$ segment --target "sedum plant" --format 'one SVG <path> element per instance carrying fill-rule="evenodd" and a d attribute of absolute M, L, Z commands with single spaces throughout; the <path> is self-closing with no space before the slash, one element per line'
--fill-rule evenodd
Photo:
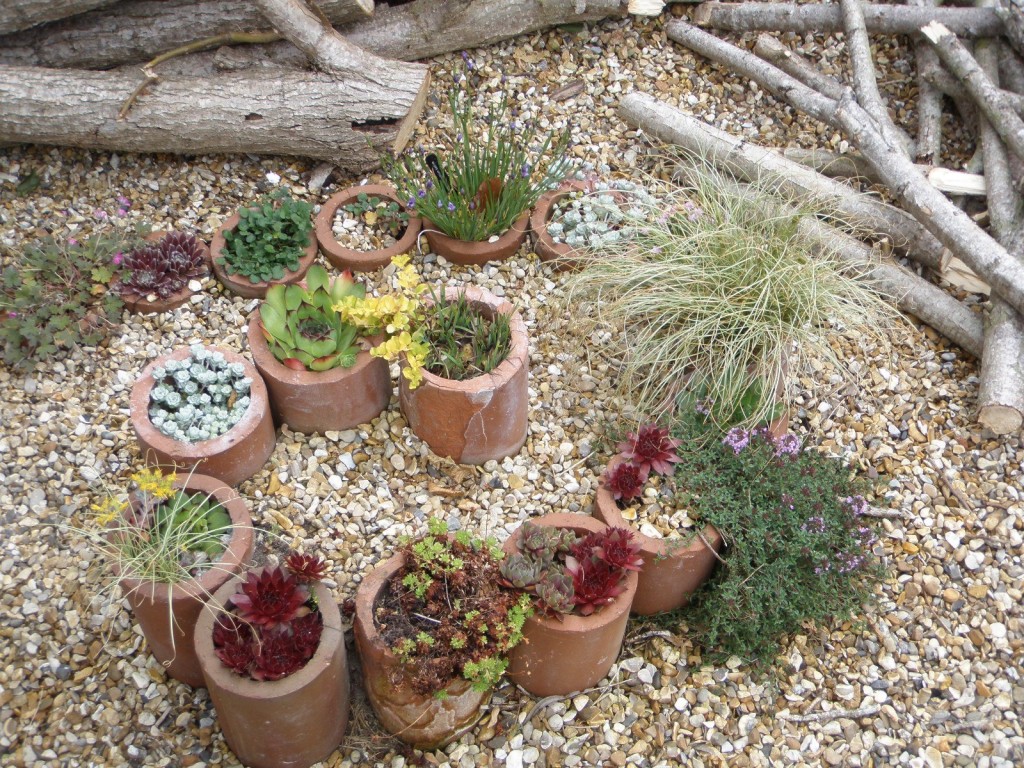
<path fill-rule="evenodd" d="M 122 262 L 117 289 L 121 296 L 138 300 L 158 298 L 165 299 L 183 289 L 190 280 L 202 277 L 207 270 L 203 245 L 194 236 L 172 231 L 155 244 L 147 244 L 128 253 Z"/>
<path fill-rule="evenodd" d="M 681 419 L 680 400 L 696 391 L 713 403 L 715 414 L 739 414 L 747 427 L 768 419 L 788 373 L 795 373 L 808 358 L 824 359 L 842 368 L 828 340 L 832 323 L 848 331 L 878 336 L 895 311 L 854 274 L 850 274 L 837 254 L 824 252 L 799 227 L 802 217 L 816 213 L 810 208 L 795 210 L 763 183 L 743 188 L 706 162 L 692 162 L 685 172 L 691 181 L 658 194 L 658 206 L 628 214 L 628 236 L 576 254 L 585 266 L 571 278 L 568 296 L 574 308 L 588 301 L 594 312 L 581 314 L 622 329 L 616 351 L 624 361 L 619 387 L 641 413 L 651 414 L 670 425 Z M 756 402 L 740 402 L 753 395 Z"/>
<path fill-rule="evenodd" d="M 575 249 L 598 248 L 618 242 L 629 231 L 624 229 L 629 222 L 644 217 L 657 207 L 656 199 L 641 185 L 626 180 L 596 181 L 591 182 L 592 189 L 588 192 L 573 192 L 555 204 L 552 215 L 547 226 L 547 232 L 555 243 L 563 243 Z"/>
<path fill-rule="evenodd" d="M 292 552 L 286 557 L 284 565 L 250 571 L 236 593 L 228 601 L 228 611 L 219 617 L 213 628 L 214 650 L 221 662 L 238 675 L 259 681 L 283 679 L 304 667 L 313 656 L 319 646 L 323 628 L 323 621 L 311 587 L 321 580 L 326 571 L 326 565 L 321 558 Z"/>
<path fill-rule="evenodd" d="M 245 374 L 245 367 L 240 363 L 228 363 L 223 354 L 196 344 L 191 347 L 189 357 L 180 361 L 170 360 L 162 367 L 155 368 L 152 373 L 155 383 L 150 395 L 149 416 L 151 422 L 158 430 L 172 439 L 191 443 L 215 438 L 227 432 L 241 420 L 249 406 L 251 380 Z"/>
<path fill-rule="evenodd" d="M 432 517 L 425 534 L 404 544 L 405 564 L 389 581 L 375 608 L 375 619 L 385 641 L 404 665 L 411 687 L 420 694 L 444 697 L 447 685 L 459 675 L 470 682 L 475 690 L 484 691 L 496 685 L 507 666 L 506 654 L 522 640 L 522 628 L 531 611 L 529 597 L 501 588 L 498 583 L 501 548 L 492 540 L 481 540 L 464 531 L 449 535 L 445 520 Z"/>
<path fill-rule="evenodd" d="M 306 278 L 306 286 L 276 284 L 270 287 L 260 310 L 262 332 L 274 357 L 286 366 L 298 370 L 325 371 L 340 366 L 346 368 L 354 365 L 360 349 L 356 342 L 358 327 L 343 321 L 335 306 L 349 297 L 360 301 L 365 295 L 365 288 L 352 280 L 351 272 L 346 272 L 334 280 L 329 279 L 326 269 L 320 265 L 313 265 Z"/>
<path fill-rule="evenodd" d="M 285 273 L 299 270 L 301 257 L 309 244 L 312 230 L 311 212 L 313 207 L 307 202 L 294 200 L 282 190 L 263 199 L 255 205 L 239 211 L 240 221 L 235 228 L 224 233 L 225 246 L 218 261 L 230 275 L 238 274 L 248 278 L 253 284 L 283 279 Z"/>
<path fill-rule="evenodd" d="M 454 124 L 454 136 L 445 137 L 437 153 L 411 151 L 384 164 L 389 176 L 401 195 L 408 198 L 407 206 L 447 235 L 464 241 L 482 241 L 504 232 L 546 192 L 557 187 L 570 168 L 567 152 L 570 135 L 568 128 L 556 137 L 553 132 L 541 137 L 534 122 L 520 123 L 509 117 L 507 98 L 504 94 L 489 107 L 485 118 L 479 122 L 474 118 L 472 95 L 460 86 L 450 90 L 448 101 Z"/>
<path fill-rule="evenodd" d="M 501 564 L 501 575 L 504 583 L 532 594 L 537 608 L 558 618 L 571 613 L 586 616 L 613 602 L 616 597 L 625 591 L 625 581 L 628 571 L 639 571 L 643 563 L 640 553 L 640 545 L 627 529 L 611 527 L 579 537 L 574 531 L 524 522 L 518 531 L 520 552 L 507 557 Z"/>

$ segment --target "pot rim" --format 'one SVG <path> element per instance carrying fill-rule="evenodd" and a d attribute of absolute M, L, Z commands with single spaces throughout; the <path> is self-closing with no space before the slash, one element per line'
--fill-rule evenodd
<path fill-rule="evenodd" d="M 179 347 L 154 359 L 147 364 L 132 387 L 130 398 L 130 418 L 137 432 L 145 430 L 148 442 L 158 451 L 163 452 L 177 461 L 204 458 L 221 453 L 251 433 L 262 421 L 264 412 L 269 406 L 268 392 L 262 378 L 253 363 L 235 351 L 223 347 L 203 344 L 207 350 L 221 352 L 229 363 L 241 363 L 251 381 L 250 390 L 250 404 L 240 420 L 226 432 L 214 438 L 190 443 L 177 440 L 166 435 L 153 425 L 149 415 L 150 396 L 155 383 L 152 373 L 153 369 L 171 360 L 181 361 L 191 354 L 190 346 Z M 262 403 L 262 409 L 258 406 L 257 399 Z"/>
<path fill-rule="evenodd" d="M 208 601 L 197 622 L 194 641 L 204 675 L 222 689 L 230 689 L 239 695 L 260 699 L 272 699 L 295 693 L 305 687 L 317 676 L 331 666 L 330 662 L 338 645 L 344 643 L 344 633 L 339 609 L 329 588 L 320 581 L 313 586 L 313 592 L 322 618 L 323 626 L 320 642 L 315 653 L 302 668 L 282 679 L 271 681 L 259 681 L 244 677 L 233 672 L 222 663 L 215 653 L 212 636 L 215 617 L 221 612 L 227 612 L 225 606 L 247 573 L 242 573 L 225 583 Z"/>
<path fill-rule="evenodd" d="M 387 265 L 394 256 L 409 252 L 414 249 L 423 223 L 422 219 L 410 213 L 405 232 L 391 247 L 380 249 L 360 250 L 343 247 L 333 233 L 333 219 L 338 209 L 349 201 L 356 200 L 361 193 L 383 197 L 402 205 L 396 189 L 388 184 L 368 184 L 347 187 L 332 195 L 322 206 L 314 221 L 314 229 L 320 252 L 338 269 L 348 268 L 360 271 L 371 271 Z"/>

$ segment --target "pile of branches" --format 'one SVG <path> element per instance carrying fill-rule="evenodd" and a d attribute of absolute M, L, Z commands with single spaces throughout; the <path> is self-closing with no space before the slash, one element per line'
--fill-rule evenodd
<path fill-rule="evenodd" d="M 938 7 L 930 0 L 908 0 L 907 6 L 841 0 L 837 3 L 704 3 L 694 9 L 693 20 L 699 25 L 732 31 L 843 32 L 850 65 L 849 86 L 830 77 L 770 35 L 761 34 L 752 53 L 679 18 L 667 24 L 668 38 L 752 81 L 804 113 L 843 132 L 857 151 L 837 158 L 814 152 L 778 152 L 751 145 L 638 92 L 624 97 L 619 108 L 624 119 L 656 137 L 705 156 L 742 180 L 769 179 L 794 199 L 831 199 L 841 219 L 886 238 L 902 255 L 919 263 L 915 271 L 883 258 L 865 244 L 818 220 L 804 223 L 823 246 L 844 256 L 896 303 L 981 360 L 978 420 L 997 435 L 1020 431 L 1024 417 L 1024 113 L 1024 0 L 979 0 L 974 7 Z M 912 138 L 894 123 L 878 90 L 868 34 L 910 34 L 915 44 L 919 94 L 917 136 Z M 935 169 L 941 155 L 941 119 L 945 94 L 979 137 L 980 149 L 972 162 L 984 177 Z M 987 310 L 979 315 L 927 277 L 942 278 L 951 261 L 965 265 L 977 288 L 990 293 Z M 866 177 L 886 186 L 903 208 L 892 207 L 822 173 Z M 983 195 L 988 209 L 972 217 L 939 188 Z"/>
<path fill-rule="evenodd" d="M 39 143 L 115 150 L 183 153 L 236 152 L 300 156 L 324 160 L 351 172 L 375 168 L 383 151 L 402 151 L 423 108 L 429 85 L 428 67 L 410 62 L 444 53 L 479 46 L 552 26 L 626 15 L 628 0 L 386 0 L 166 0 L 25 0 L 0 4 L 0 143 Z"/>

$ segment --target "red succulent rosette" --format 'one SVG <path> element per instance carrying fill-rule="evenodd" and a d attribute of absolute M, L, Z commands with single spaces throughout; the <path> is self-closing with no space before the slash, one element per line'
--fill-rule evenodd
<path fill-rule="evenodd" d="M 603 482 L 605 486 L 612 494 L 614 499 L 624 501 L 641 496 L 649 474 L 649 468 L 629 461 L 623 461 L 605 472 L 603 476 Z"/>
<path fill-rule="evenodd" d="M 639 466 L 667 476 L 672 473 L 672 464 L 681 461 L 675 450 L 682 444 L 680 440 L 669 437 L 668 430 L 661 428 L 654 424 L 648 424 L 640 427 L 636 433 L 629 433 L 626 440 L 618 445 L 617 449 L 623 458 Z"/>

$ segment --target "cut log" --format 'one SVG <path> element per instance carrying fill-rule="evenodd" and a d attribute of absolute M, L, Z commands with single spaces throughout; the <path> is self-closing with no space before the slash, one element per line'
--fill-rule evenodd
<path fill-rule="evenodd" d="M 927 70 L 922 74 L 925 80 L 956 101 L 972 99 L 970 95 L 961 82 L 941 68 Z M 1024 116 L 1024 96 L 1004 89 L 999 89 L 1000 99 L 1010 106 L 1018 115 Z"/>
<path fill-rule="evenodd" d="M 807 149 L 796 147 L 786 147 L 781 150 L 783 157 L 831 178 L 856 179 L 862 179 L 873 182 L 877 181 L 874 170 L 867 161 L 858 154 L 850 153 L 842 154 L 820 149 Z"/>
<path fill-rule="evenodd" d="M 919 262 L 941 272 L 950 256 L 926 230 L 908 214 L 781 156 L 778 152 L 749 143 L 660 102 L 652 96 L 635 92 L 622 98 L 618 112 L 629 123 L 667 143 L 678 145 L 726 169 L 734 176 L 749 181 L 764 180 L 779 188 L 780 192 L 794 201 L 817 202 L 833 212 L 835 217 L 855 228 L 888 238 L 892 245 Z"/>
<path fill-rule="evenodd" d="M 850 91 L 837 103 L 817 93 L 752 54 L 737 48 L 680 20 L 667 24 L 667 36 L 716 61 L 726 64 L 799 109 L 827 124 L 832 124 L 844 130 L 892 192 L 915 218 L 992 287 L 993 291 L 1019 311 L 1024 310 L 1024 267 L 1011 257 L 1003 247 L 975 224 L 968 216 L 928 183 L 909 158 L 882 136 L 874 127 L 875 120 L 858 105 Z"/>
<path fill-rule="evenodd" d="M 937 165 L 941 164 L 941 152 L 942 92 L 926 79 L 926 73 L 940 68 L 938 56 L 925 42 L 915 39 L 914 44 L 915 59 L 917 67 L 918 97 L 917 112 L 918 130 L 915 144 L 916 148 L 916 160 L 920 163 Z M 935 8 L 935 0 L 908 0 L 908 5 L 930 8 Z"/>
<path fill-rule="evenodd" d="M 13 0 L 0 5 L 0 34 L 5 34 L 25 30 L 37 25 L 84 13 L 101 7 L 113 5 L 119 0 Z"/>
<path fill-rule="evenodd" d="M 628 11 L 630 14 L 642 16 L 658 16 L 662 11 L 665 4 L 664 0 L 629 0 Z"/>
<path fill-rule="evenodd" d="M 840 5 L 815 3 L 805 5 L 757 2 L 731 3 L 705 2 L 697 8 L 693 16 L 695 24 L 721 29 L 745 32 L 756 31 L 772 31 L 810 33 L 843 31 Z M 995 11 L 988 9 L 945 7 L 931 9 L 897 5 L 869 4 L 864 9 L 867 30 L 872 33 L 915 35 L 922 26 L 933 20 L 939 21 L 959 35 L 973 37 L 1002 34 L 1003 25 Z"/>
<path fill-rule="evenodd" d="M 990 124 L 999 134 L 1009 149 L 1020 158 L 1024 158 L 1024 121 L 1002 97 L 1001 92 L 986 75 L 970 53 L 950 30 L 937 23 L 932 23 L 922 28 L 921 32 L 932 44 L 942 61 L 963 84 L 979 106 Z"/>
<path fill-rule="evenodd" d="M 378 166 L 380 153 L 402 149 L 421 110 L 429 87 L 427 74 L 391 83 L 384 87 L 369 87 L 364 79 L 344 80 L 320 73 L 276 71 L 270 84 L 263 73 L 221 75 L 204 80 L 199 98 L 192 78 L 163 78 L 139 98 L 125 120 L 117 120 L 119 108 L 139 83 L 137 77 L 120 73 L 36 68 L 0 67 L 0 141 L 47 144 L 126 151 L 184 153 L 247 153 L 302 156 L 330 161 L 356 173 Z"/>
<path fill-rule="evenodd" d="M 128 0 L 108 9 L 91 13 L 24 33 L 0 38 L 0 63 L 30 66 L 108 69 L 124 63 L 148 61 L 160 54 L 197 40 L 232 32 L 247 32 L 270 29 L 269 25 L 252 3 L 233 0 Z M 321 0 L 318 4 L 335 25 L 370 16 L 374 10 L 373 0 Z"/>
<path fill-rule="evenodd" d="M 978 419 L 981 424 L 997 434 L 1016 433 L 1024 423 L 1024 322 L 1021 315 L 1003 301 L 993 297 L 985 325 L 985 347 L 979 376 Z M 1024 212 L 1011 181 L 1006 150 L 999 135 L 987 121 L 982 120 L 981 137 L 990 192 L 988 203 L 992 227 L 1001 243 L 1013 254 L 1024 261 Z M 979 41 L 976 48 L 977 62 L 984 74 L 998 84 L 998 43 L 985 39 Z"/>

